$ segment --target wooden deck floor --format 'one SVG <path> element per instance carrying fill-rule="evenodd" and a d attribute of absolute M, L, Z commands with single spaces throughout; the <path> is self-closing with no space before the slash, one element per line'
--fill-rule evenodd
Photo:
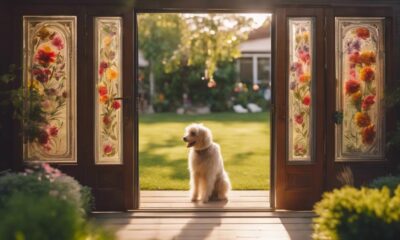
<path fill-rule="evenodd" d="M 204 204 L 190 202 L 188 192 L 184 191 L 141 191 L 140 207 L 138 211 L 123 213 L 94 213 L 96 220 L 115 231 L 119 240 L 142 240 L 146 239 L 157 240 L 199 240 L 208 239 L 223 240 L 232 239 L 307 240 L 311 239 L 311 225 L 313 213 L 307 212 L 269 211 L 269 191 L 231 191 L 229 203 L 211 202 Z M 243 208 L 251 208 L 253 211 L 243 211 Z"/>
<path fill-rule="evenodd" d="M 313 214 L 310 212 L 174 212 L 133 212 L 129 213 L 99 213 L 95 214 L 97 221 L 116 231 L 117 236 L 119 240 L 136 240 L 151 239 L 166 240 L 172 239 L 193 240 L 214 239 L 219 240 L 238 239 L 299 240 L 307 240 L 311 239 L 311 225 Z"/>
<path fill-rule="evenodd" d="M 221 201 L 211 201 L 207 203 L 195 202 L 191 202 L 189 194 L 187 191 L 140 191 L 140 208 L 143 209 L 196 209 L 234 209 L 243 208 L 266 209 L 270 208 L 269 197 L 269 191 L 231 191 L 229 194 L 229 202 Z"/>

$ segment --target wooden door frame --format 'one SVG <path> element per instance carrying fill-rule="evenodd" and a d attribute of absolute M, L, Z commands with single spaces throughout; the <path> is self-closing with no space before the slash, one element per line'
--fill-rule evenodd
<path fill-rule="evenodd" d="M 275 143 L 275 134 L 276 136 L 274 111 L 275 107 L 275 89 L 276 85 L 275 74 L 275 55 L 276 49 L 274 46 L 276 41 L 275 28 L 275 9 L 271 8 L 267 8 L 263 10 L 251 8 L 243 8 L 238 9 L 232 8 L 227 8 L 219 9 L 209 8 L 191 9 L 187 7 L 178 7 L 169 10 L 165 8 L 153 6 L 142 8 L 138 7 L 134 8 L 134 43 L 135 41 L 134 50 L 135 63 L 138 63 L 138 41 L 137 14 L 148 13 L 214 13 L 226 14 L 233 13 L 249 13 L 270 14 L 272 15 L 271 22 L 271 87 L 272 85 L 271 98 L 270 125 L 270 179 L 270 193 L 269 198 L 270 206 L 264 209 L 269 211 L 275 209 L 275 168 L 276 164 Z M 135 147 L 133 165 L 134 168 L 133 173 L 134 184 L 133 189 L 134 189 L 133 194 L 134 203 L 133 208 L 135 210 L 140 210 L 140 193 L 139 170 L 139 136 L 138 103 L 136 101 L 135 108 L 134 121 L 135 125 L 134 138 Z M 134 88 L 135 96 L 138 96 L 138 64 L 135 64 L 135 71 Z M 260 211 L 259 209 L 243 208 L 238 209 L 222 209 L 217 211 Z M 210 209 L 205 208 L 203 209 L 199 209 L 199 211 L 210 211 Z M 193 209 L 185 210 L 184 211 L 193 211 Z M 154 209 L 154 211 L 160 211 L 160 209 Z M 146 209 L 146 211 L 152 211 L 147 209 Z"/>
<path fill-rule="evenodd" d="M 126 37 L 124 44 L 124 52 L 131 52 L 124 55 L 123 71 L 125 76 L 130 78 L 131 89 L 137 75 L 136 65 L 129 65 L 137 62 L 137 53 L 132 47 L 137 45 L 136 13 L 141 12 L 154 11 L 152 12 L 168 11 L 173 12 L 185 10 L 189 12 L 258 12 L 262 9 L 273 14 L 272 43 L 272 81 L 277 81 L 276 63 L 278 57 L 276 53 L 276 21 L 278 9 L 282 9 L 299 6 L 297 1 L 288 0 L 283 2 L 276 0 L 256 0 L 240 1 L 234 0 L 228 4 L 226 0 L 203 1 L 184 1 L 138 0 L 126 6 L 126 1 L 98 0 L 44 0 L 39 3 L 34 0 L 8 0 L 8 6 L 11 12 L 9 18 L 13 20 L 11 24 L 13 44 L 10 54 L 13 63 L 22 63 L 21 57 L 22 35 L 22 15 L 76 15 L 79 19 L 87 21 L 86 11 L 100 5 L 103 9 L 118 8 L 124 19 L 124 28 L 124 33 Z M 383 0 L 378 3 L 372 0 L 366 0 L 363 5 L 364 13 L 357 16 L 371 16 L 377 14 L 376 9 L 385 9 L 379 11 L 389 17 L 391 21 L 390 26 L 387 31 L 386 43 L 390 51 L 386 51 L 386 84 L 391 85 L 397 81 L 393 78 L 399 76 L 400 71 L 392 67 L 399 62 L 399 48 L 394 46 L 394 40 L 400 36 L 396 28 L 399 22 L 400 4 L 393 0 Z M 128 122 L 123 131 L 134 131 L 134 141 L 127 140 L 124 144 L 130 146 L 131 150 L 123 156 L 127 162 L 124 179 L 125 189 L 128 193 L 124 198 L 126 209 L 137 209 L 139 205 L 138 153 L 137 148 L 138 138 L 138 115 L 133 113 L 132 108 L 124 110 L 126 116 L 133 121 Z M 334 162 L 333 151 L 334 142 L 328 135 L 334 136 L 334 130 L 330 124 L 326 131 L 327 154 L 323 161 L 325 161 L 324 172 L 324 190 L 329 190 L 336 186 L 334 179 L 338 165 L 345 165 L 366 170 L 376 167 L 381 168 L 381 173 L 388 172 L 395 162 L 371 163 L 363 162 L 338 164 Z M 77 164 L 54 164 L 68 174 L 73 174 L 83 184 L 88 184 L 90 176 L 85 173 L 85 168 L 89 167 L 93 157 L 92 145 L 87 150 L 84 142 L 89 143 L 94 137 L 87 134 L 78 139 L 77 158 Z M 85 36 L 85 25 L 78 23 L 77 28 L 77 58 L 79 66 L 77 70 L 77 80 L 85 90 L 78 90 L 77 99 L 85 99 L 85 92 L 93 90 L 88 82 L 94 80 L 88 78 L 88 63 L 81 59 L 87 59 L 83 50 L 87 40 Z M 349 8 L 359 8 L 359 2 L 354 0 L 342 1 L 327 0 L 321 4 L 313 0 L 307 0 L 300 5 L 305 8 L 322 7 L 328 19 L 328 31 L 335 33 L 331 22 L 335 14 L 351 14 Z M 271 112 L 271 189 L 276 187 L 277 145 L 276 118 L 280 111 L 275 114 L 276 84 L 273 84 L 272 96 L 273 106 Z M 22 140 L 19 134 L 19 125 L 16 121 L 12 121 L 12 148 L 9 152 L 9 165 L 15 170 L 19 170 L 23 167 L 22 154 Z M 83 132 L 92 127 L 91 118 L 86 119 L 84 111 L 77 109 L 77 132 Z M 326 61 L 328 67 L 325 76 L 327 82 L 326 91 L 334 85 L 334 59 L 328 57 Z M 392 110 L 387 116 L 386 132 L 395 128 L 395 119 L 389 119 L 396 114 Z M 137 107 L 137 90 L 129 95 L 129 89 L 123 89 L 125 96 L 132 96 L 130 104 Z M 333 108 L 331 100 L 327 99 L 326 122 L 331 121 L 330 113 Z M 333 48 L 333 39 L 327 39 L 328 55 Z M 271 190 L 271 208 L 275 207 L 275 193 Z M 83 169 L 77 167 L 82 165 Z M 128 187 L 132 183 L 132 188 Z M 370 11 L 373 7 L 374 11 Z"/>

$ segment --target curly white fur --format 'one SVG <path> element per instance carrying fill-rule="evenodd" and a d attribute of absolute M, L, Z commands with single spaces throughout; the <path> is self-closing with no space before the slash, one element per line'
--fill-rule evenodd
<path fill-rule="evenodd" d="M 224 168 L 223 160 L 219 145 L 213 141 L 211 132 L 208 128 L 201 124 L 191 124 L 186 128 L 186 132 L 183 140 L 187 143 L 187 147 L 190 147 L 188 161 L 190 176 L 191 200 L 194 201 L 200 200 L 203 202 L 208 202 L 211 198 L 219 200 L 226 200 L 228 199 L 227 195 L 231 188 L 230 180 Z"/>

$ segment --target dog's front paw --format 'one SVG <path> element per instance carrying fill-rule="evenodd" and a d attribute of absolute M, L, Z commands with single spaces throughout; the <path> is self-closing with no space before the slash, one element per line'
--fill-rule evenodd
<path fill-rule="evenodd" d="M 191 202 L 195 202 L 199 199 L 196 197 L 192 197 L 191 200 Z"/>

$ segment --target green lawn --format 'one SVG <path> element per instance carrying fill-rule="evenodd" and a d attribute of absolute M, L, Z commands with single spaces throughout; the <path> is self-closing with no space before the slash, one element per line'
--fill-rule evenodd
<path fill-rule="evenodd" d="M 225 167 L 229 175 L 234 189 L 241 189 L 254 190 L 269 189 L 270 185 L 269 176 L 270 166 L 269 162 L 270 150 L 270 124 L 268 112 L 250 114 L 224 113 L 216 113 L 204 115 L 180 115 L 168 113 L 146 115 L 142 114 L 139 119 L 139 159 L 140 185 L 142 190 L 187 190 L 189 183 L 189 176 L 187 164 L 188 150 L 182 140 L 184 129 L 188 124 L 195 122 L 204 124 L 212 130 L 214 138 L 221 146 Z"/>

